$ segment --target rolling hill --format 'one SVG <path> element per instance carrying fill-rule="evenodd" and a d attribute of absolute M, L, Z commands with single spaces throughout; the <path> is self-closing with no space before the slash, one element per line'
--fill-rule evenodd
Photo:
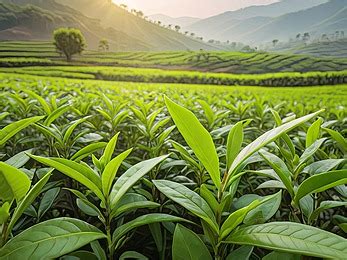
<path fill-rule="evenodd" d="M 60 27 L 74 27 L 80 29 L 85 36 L 88 43 L 88 48 L 96 48 L 100 39 L 104 38 L 108 38 L 112 49 L 117 50 L 127 49 L 134 50 L 143 50 L 150 49 L 150 45 L 146 44 L 135 38 L 131 37 L 124 33 L 111 28 L 105 29 L 97 19 L 92 19 L 72 9 L 59 4 L 51 0 L 41 1 L 30 1 L 32 5 L 23 4 L 24 1 L 14 0 L 10 1 L 0 1 L 0 17 L 1 21 L 0 30 L 0 40 L 50 40 L 52 37 L 52 31 Z M 41 5 L 34 5 L 36 3 Z"/>
<path fill-rule="evenodd" d="M 53 29 L 61 27 L 74 27 L 80 29 L 86 37 L 89 47 L 95 49 L 100 39 L 105 38 L 109 40 L 112 51 L 130 51 L 135 50 L 140 51 L 153 50 L 185 50 L 189 49 L 194 50 L 204 49 L 211 50 L 216 49 L 216 47 L 188 37 L 172 30 L 166 29 L 151 23 L 124 10 L 106 0 L 99 1 L 95 0 L 76 1 L 76 6 L 73 1 L 47 0 L 0 0 L 1 7 L 0 10 L 0 40 L 51 40 Z M 81 4 L 85 8 L 80 8 Z M 105 15 L 101 14 L 105 11 Z"/>
<path fill-rule="evenodd" d="M 324 57 L 329 56 L 340 58 L 343 57 L 347 57 L 347 40 L 346 38 L 344 39 L 340 39 L 335 41 L 317 42 L 310 44 L 306 46 L 302 46 L 284 51 L 289 51 L 296 54 L 302 54 L 314 56 L 320 56 Z"/>
<path fill-rule="evenodd" d="M 104 27 L 110 27 L 123 32 L 148 44 L 153 47 L 153 50 L 200 50 L 198 49 L 213 50 L 217 47 L 189 37 L 172 30 L 164 28 L 152 23 L 121 8 L 109 0 L 55 0 L 58 2 L 69 6 L 80 11 L 90 17 L 99 19 Z"/>

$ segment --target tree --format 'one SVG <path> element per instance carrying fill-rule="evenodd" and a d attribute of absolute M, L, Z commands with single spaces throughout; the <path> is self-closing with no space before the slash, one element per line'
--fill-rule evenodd
<path fill-rule="evenodd" d="M 271 42 L 273 43 L 273 47 L 275 47 L 279 41 L 278 39 L 275 39 Z"/>
<path fill-rule="evenodd" d="M 335 34 L 335 40 L 338 40 L 340 37 L 340 31 L 336 31 Z"/>
<path fill-rule="evenodd" d="M 144 14 L 143 12 L 139 10 L 140 11 L 136 11 L 135 14 L 139 17 L 143 18 Z"/>
<path fill-rule="evenodd" d="M 296 40 L 300 40 L 301 36 L 300 32 L 299 34 L 296 35 Z"/>
<path fill-rule="evenodd" d="M 305 43 L 306 44 L 310 39 L 310 34 L 307 32 L 305 32 L 303 36 L 303 40 Z"/>
<path fill-rule="evenodd" d="M 109 50 L 109 43 L 107 39 L 102 39 L 99 41 L 99 45 L 98 48 L 100 51 L 104 51 L 104 52 Z"/>
<path fill-rule="evenodd" d="M 323 41 L 329 41 L 329 39 L 327 35 L 328 34 L 322 34 L 321 39 Z"/>
<path fill-rule="evenodd" d="M 195 33 L 191 33 L 190 36 L 193 37 L 195 36 Z"/>
<path fill-rule="evenodd" d="M 86 46 L 86 42 L 84 37 L 80 30 L 72 28 L 61 28 L 54 31 L 53 36 L 54 40 L 54 44 L 58 52 L 62 53 L 65 55 L 68 62 L 71 61 L 73 55 L 82 53 Z"/>
<path fill-rule="evenodd" d="M 175 29 L 178 33 L 181 28 L 179 25 L 178 25 L 177 26 L 176 24 Z"/>
<path fill-rule="evenodd" d="M 125 4 L 120 4 L 120 7 L 126 10 L 128 9 L 128 6 Z"/>

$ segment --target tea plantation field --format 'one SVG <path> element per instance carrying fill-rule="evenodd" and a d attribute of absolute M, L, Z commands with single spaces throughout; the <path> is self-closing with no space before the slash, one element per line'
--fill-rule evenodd
<path fill-rule="evenodd" d="M 40 42 L 0 42 L 0 260 L 49 259 L 91 259 L 95 260 L 130 259 L 218 260 L 249 259 L 345 259 L 347 254 L 347 140 L 347 60 L 336 58 L 314 58 L 309 56 L 259 53 L 216 53 L 194 52 L 136 53 L 102 53 L 89 51 L 69 64 L 56 54 L 51 44 Z"/>
<path fill-rule="evenodd" d="M 208 52 L 204 51 L 196 52 L 189 51 L 173 52 L 122 52 L 118 53 L 94 51 L 85 51 L 82 57 L 75 56 L 74 61 L 75 65 L 92 65 L 158 68 L 176 70 L 189 70 L 228 73 L 248 74 L 257 73 L 289 72 L 330 71 L 338 71 L 347 69 L 347 59 L 335 57 L 325 58 L 298 54 L 298 55 L 279 53 L 275 53 L 255 52 L 251 53 L 233 52 Z M 0 42 L 0 66 L 11 67 L 41 65 L 67 65 L 62 56 L 56 53 L 54 46 L 50 43 L 46 42 Z"/>

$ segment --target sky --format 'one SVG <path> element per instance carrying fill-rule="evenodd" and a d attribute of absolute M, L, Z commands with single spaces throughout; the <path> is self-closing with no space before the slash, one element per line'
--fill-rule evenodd
<path fill-rule="evenodd" d="M 174 17 L 188 16 L 195 17 L 203 18 L 211 16 L 225 12 L 234 10 L 253 5 L 257 5 L 268 4 L 279 1 L 277 0 L 112 0 L 118 4 L 125 4 L 132 8 L 143 11 L 146 15 L 159 14 L 157 13 L 168 15 Z"/>

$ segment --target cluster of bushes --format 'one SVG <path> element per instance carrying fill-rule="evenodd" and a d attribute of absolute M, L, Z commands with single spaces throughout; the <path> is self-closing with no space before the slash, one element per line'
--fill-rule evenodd
<path fill-rule="evenodd" d="M 85 69 L 89 73 L 94 74 L 97 79 L 117 81 L 145 82 L 158 83 L 172 83 L 195 84 L 221 85 L 232 86 L 236 85 L 245 86 L 304 86 L 327 85 L 334 85 L 347 83 L 347 71 L 337 72 L 298 73 L 281 73 L 273 74 L 251 75 L 224 74 L 191 72 L 181 72 L 150 70 L 135 69 L 127 70 L 116 69 L 110 70 L 99 70 L 95 73 L 95 69 L 89 71 Z"/>

